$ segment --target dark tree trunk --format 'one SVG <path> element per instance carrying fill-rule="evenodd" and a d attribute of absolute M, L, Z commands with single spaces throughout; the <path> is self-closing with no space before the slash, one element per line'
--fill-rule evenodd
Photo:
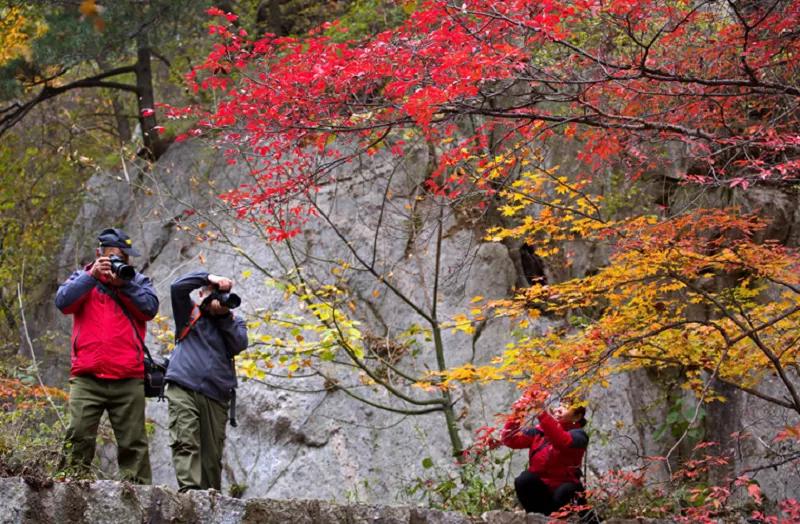
<path fill-rule="evenodd" d="M 0 310 L 2 311 L 8 332 L 11 333 L 19 334 L 20 332 L 19 326 L 16 320 L 13 308 L 7 301 L 2 288 L 0 288 Z"/>
<path fill-rule="evenodd" d="M 126 144 L 130 142 L 132 138 L 132 132 L 129 120 L 125 115 L 125 110 L 116 93 L 111 93 L 111 101 L 115 117 L 118 136 L 121 144 Z"/>
<path fill-rule="evenodd" d="M 285 36 L 288 32 L 283 21 L 283 17 L 281 13 L 281 8 L 282 0 L 264 0 L 258 7 L 256 19 L 256 26 L 260 33 L 271 33 L 277 36 Z"/>
<path fill-rule="evenodd" d="M 151 53 L 148 36 L 144 28 L 137 37 L 137 47 L 136 80 L 138 116 L 142 132 L 144 151 L 142 156 L 151 160 L 156 160 L 161 152 L 158 134 L 155 129 L 156 123 L 155 108 L 151 64 Z"/>

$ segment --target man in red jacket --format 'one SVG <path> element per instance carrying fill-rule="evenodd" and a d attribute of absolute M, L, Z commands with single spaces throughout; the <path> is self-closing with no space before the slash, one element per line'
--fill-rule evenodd
<path fill-rule="evenodd" d="M 95 451 L 97 430 L 102 413 L 107 410 L 118 446 L 118 462 L 121 477 L 136 483 L 149 484 L 151 480 L 148 443 L 145 431 L 144 360 L 142 342 L 145 336 L 146 324 L 157 313 L 159 302 L 150 280 L 138 271 L 125 281 L 112 269 L 112 259 L 127 264 L 130 256 L 139 256 L 128 235 L 119 229 L 105 229 L 98 237 L 99 244 L 94 262 L 75 272 L 58 289 L 55 302 L 62 313 L 73 315 L 69 410 L 70 420 L 65 439 L 66 463 L 80 471 L 86 471 L 91 465 Z"/>
<path fill-rule="evenodd" d="M 552 414 L 546 410 L 538 414 L 539 424 L 535 427 L 520 427 L 519 421 L 512 418 L 507 421 L 501 435 L 503 444 L 514 449 L 529 449 L 529 468 L 515 479 L 515 488 L 518 499 L 526 511 L 548 515 L 569 503 L 583 488 L 580 481 L 582 460 L 588 444 L 588 436 L 583 429 L 586 423 L 584 407 L 578 407 L 570 409 L 560 406 L 553 410 Z"/>

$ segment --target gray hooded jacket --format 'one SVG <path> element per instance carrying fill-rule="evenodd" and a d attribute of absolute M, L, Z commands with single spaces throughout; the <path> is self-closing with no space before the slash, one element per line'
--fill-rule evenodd
<path fill-rule="evenodd" d="M 248 347 L 246 321 L 232 314 L 221 317 L 201 316 L 183 339 L 178 341 L 170 359 L 166 380 L 172 382 L 221 402 L 227 402 L 231 397 L 231 392 L 237 386 L 233 357 Z M 192 313 L 196 305 L 189 296 L 193 290 L 208 285 L 208 272 L 199 271 L 186 274 L 178 278 L 171 286 L 171 298 L 177 338 L 191 321 Z"/>

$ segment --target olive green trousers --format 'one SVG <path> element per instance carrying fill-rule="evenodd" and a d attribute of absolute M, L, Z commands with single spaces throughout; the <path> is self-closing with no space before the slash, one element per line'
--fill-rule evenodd
<path fill-rule="evenodd" d="M 221 489 L 222 454 L 224 445 L 228 406 L 197 392 L 188 389 L 174 383 L 168 383 L 166 397 L 169 403 L 169 431 L 173 462 L 180 492 L 192 489 Z"/>
<path fill-rule="evenodd" d="M 143 379 L 101 379 L 90 376 L 79 376 L 69 378 L 69 423 L 65 439 L 65 459 L 68 466 L 82 470 L 89 470 L 95 454 L 97 433 L 102 413 L 107 410 L 118 448 L 118 462 L 120 475 L 123 479 L 140 484 L 150 484 L 152 480 L 147 438 L 145 428 L 145 401 Z"/>

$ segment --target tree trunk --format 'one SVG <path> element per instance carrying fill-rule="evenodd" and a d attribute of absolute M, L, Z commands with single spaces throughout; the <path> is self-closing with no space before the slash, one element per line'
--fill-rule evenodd
<path fill-rule="evenodd" d="M 443 409 L 444 416 L 453 454 L 457 459 L 459 463 L 463 460 L 463 452 L 464 448 L 463 443 L 460 437 L 457 419 L 453 406 L 452 397 L 449 391 L 445 389 L 442 393 L 442 397 L 445 402 Z M 446 364 L 444 356 L 444 347 L 441 335 L 441 331 L 438 326 L 433 329 L 433 335 L 438 367 L 440 371 L 446 371 Z"/>
<path fill-rule="evenodd" d="M 284 36 L 288 33 L 282 22 L 282 18 L 280 6 L 280 0 L 264 0 L 259 6 L 257 11 L 256 26 L 260 33 L 271 33 L 277 36 Z"/>
<path fill-rule="evenodd" d="M 444 204 L 440 202 L 439 214 L 437 222 L 437 235 L 435 249 L 435 262 L 434 285 L 431 308 L 431 325 L 435 352 L 437 361 L 438 371 L 443 372 L 447 370 L 444 345 L 441 334 L 441 326 L 437 318 L 438 304 L 438 292 L 441 275 L 442 241 L 443 236 Z M 452 397 L 448 389 L 443 389 L 442 396 L 444 402 L 443 411 L 450 440 L 453 454 L 460 463 L 463 459 L 463 443 L 460 437 L 457 419 L 453 407 Z"/>
<path fill-rule="evenodd" d="M 156 160 L 161 152 L 158 134 L 155 129 L 156 123 L 154 95 L 152 80 L 151 59 L 151 54 L 147 32 L 144 28 L 137 37 L 136 87 L 137 91 L 138 114 L 143 140 L 144 152 L 142 156 L 151 160 Z"/>
<path fill-rule="evenodd" d="M 6 326 L 3 330 L 7 330 L 9 334 L 11 333 L 18 334 L 22 333 L 16 320 L 13 308 L 8 303 L 1 287 L 0 288 L 0 311 L 2 311 Z"/>

